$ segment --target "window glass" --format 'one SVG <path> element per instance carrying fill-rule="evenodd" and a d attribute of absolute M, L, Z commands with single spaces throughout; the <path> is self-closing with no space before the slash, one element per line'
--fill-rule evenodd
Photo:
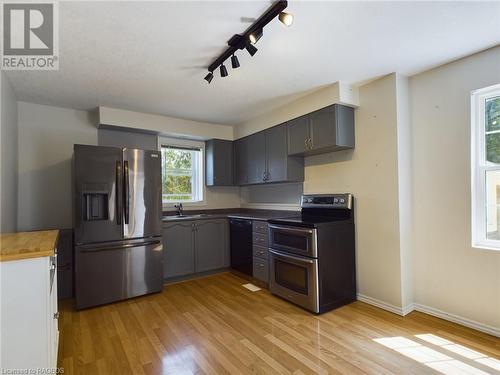
<path fill-rule="evenodd" d="M 486 201 L 487 209 L 486 207 L 487 225 L 487 239 L 496 240 L 500 240 L 499 228 L 500 226 L 500 170 L 496 170 L 492 171 L 486 171 Z"/>
<path fill-rule="evenodd" d="M 486 115 L 486 132 L 495 131 L 500 131 L 500 96 L 492 98 L 488 98 L 486 101 L 485 115 Z"/>
<path fill-rule="evenodd" d="M 500 164 L 500 97 L 493 97 L 495 98 L 490 98 L 485 101 L 485 117 L 486 139 L 486 160 L 491 163 Z"/>
<path fill-rule="evenodd" d="M 202 176 L 201 163 L 202 149 L 191 149 L 169 146 L 161 146 L 162 162 L 162 192 L 163 202 L 167 203 L 170 202 L 174 203 L 179 202 L 196 202 L 202 200 L 202 183 L 201 185 Z"/>

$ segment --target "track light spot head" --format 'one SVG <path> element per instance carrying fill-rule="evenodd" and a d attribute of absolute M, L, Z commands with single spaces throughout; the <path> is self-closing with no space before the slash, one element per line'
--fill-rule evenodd
<path fill-rule="evenodd" d="M 213 78 L 213 74 L 214 73 L 210 72 L 203 78 L 209 83 L 207 84 L 210 84 Z"/>
<path fill-rule="evenodd" d="M 221 77 L 227 77 L 228 75 L 227 69 L 226 68 L 224 64 L 221 64 L 220 67 L 220 73 Z"/>
<path fill-rule="evenodd" d="M 252 44 L 256 44 L 263 35 L 263 29 L 260 29 L 253 32 L 249 35 L 249 40 Z"/>
<path fill-rule="evenodd" d="M 247 44 L 245 47 L 248 53 L 252 56 L 256 55 L 255 54 L 258 50 L 255 46 L 251 44 Z"/>
<path fill-rule="evenodd" d="M 235 69 L 240 67 L 240 64 L 238 59 L 237 56 L 233 55 L 231 58 L 231 60 L 232 68 Z"/>
<path fill-rule="evenodd" d="M 278 16 L 279 19 L 281 23 L 282 23 L 287 27 L 292 25 L 294 20 L 294 18 L 292 14 L 284 12 L 280 12 Z"/>

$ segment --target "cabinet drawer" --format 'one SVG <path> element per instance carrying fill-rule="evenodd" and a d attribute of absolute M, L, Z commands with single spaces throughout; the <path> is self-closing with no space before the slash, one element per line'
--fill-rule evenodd
<path fill-rule="evenodd" d="M 268 259 L 268 250 L 267 248 L 255 245 L 253 247 L 253 256 L 256 257 L 264 259 Z"/>
<path fill-rule="evenodd" d="M 263 259 L 255 257 L 253 259 L 253 276 L 257 279 L 267 283 L 268 281 L 268 260 Z"/>
<path fill-rule="evenodd" d="M 260 233 L 255 233 L 254 231 L 253 236 L 253 244 L 256 245 L 268 248 L 268 236 L 266 232 L 266 234 Z"/>
<path fill-rule="evenodd" d="M 256 232 L 264 234 L 267 234 L 268 232 L 268 223 L 264 221 L 258 221 L 254 220 L 252 224 L 253 226 L 253 230 L 254 234 Z"/>

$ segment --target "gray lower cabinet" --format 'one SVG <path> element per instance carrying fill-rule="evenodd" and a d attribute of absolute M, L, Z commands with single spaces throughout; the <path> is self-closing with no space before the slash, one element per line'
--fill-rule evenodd
<path fill-rule="evenodd" d="M 228 237 L 228 222 L 224 219 L 218 220 L 205 220 L 197 222 L 195 228 L 195 241 L 196 245 L 195 258 L 195 266 L 196 272 L 202 272 L 229 267 L 229 248 L 227 239 Z"/>
<path fill-rule="evenodd" d="M 182 221 L 164 224 L 162 233 L 163 235 L 164 257 L 164 278 L 167 279 L 185 276 L 229 267 L 229 256 L 228 223 L 226 219 L 211 219 L 205 220 Z"/>
<path fill-rule="evenodd" d="M 338 104 L 336 104 L 313 112 L 309 114 L 287 122 L 288 148 L 288 155 L 311 155 L 353 148 L 355 144 L 354 129 L 354 109 L 350 107 Z"/>
<path fill-rule="evenodd" d="M 269 260 L 261 258 L 255 257 L 253 259 L 253 277 L 259 280 L 267 283 L 269 279 L 269 270 L 268 261 Z"/>
<path fill-rule="evenodd" d="M 205 153 L 205 166 L 206 186 L 231 186 L 234 184 L 233 177 L 234 166 L 233 165 L 234 158 L 233 153 L 234 146 L 232 141 L 216 139 L 212 139 L 206 142 Z"/>
<path fill-rule="evenodd" d="M 162 236 L 164 252 L 164 278 L 170 278 L 188 275 L 195 273 L 195 247 L 193 231 L 194 221 L 183 221 L 181 222 L 176 222 L 163 225 L 162 232 Z"/>
<path fill-rule="evenodd" d="M 253 232 L 252 237 L 253 247 L 252 245 L 253 259 L 253 276 L 254 278 L 263 282 L 268 283 L 269 279 L 268 272 L 269 274 L 268 245 L 268 223 L 265 221 L 254 220 L 252 223 Z"/>

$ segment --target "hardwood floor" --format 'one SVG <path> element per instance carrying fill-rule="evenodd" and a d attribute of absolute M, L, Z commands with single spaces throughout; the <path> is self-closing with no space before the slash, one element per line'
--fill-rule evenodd
<path fill-rule="evenodd" d="M 360 302 L 356 302 L 328 313 L 317 316 L 303 310 L 264 291 L 251 292 L 240 286 L 247 282 L 230 272 L 200 279 L 167 285 L 161 293 L 78 312 L 73 310 L 72 301 L 66 301 L 61 305 L 59 364 L 66 374 L 331 374 L 430 374 L 438 373 L 467 374 L 500 373 L 500 339 L 414 311 L 404 318 Z"/>

